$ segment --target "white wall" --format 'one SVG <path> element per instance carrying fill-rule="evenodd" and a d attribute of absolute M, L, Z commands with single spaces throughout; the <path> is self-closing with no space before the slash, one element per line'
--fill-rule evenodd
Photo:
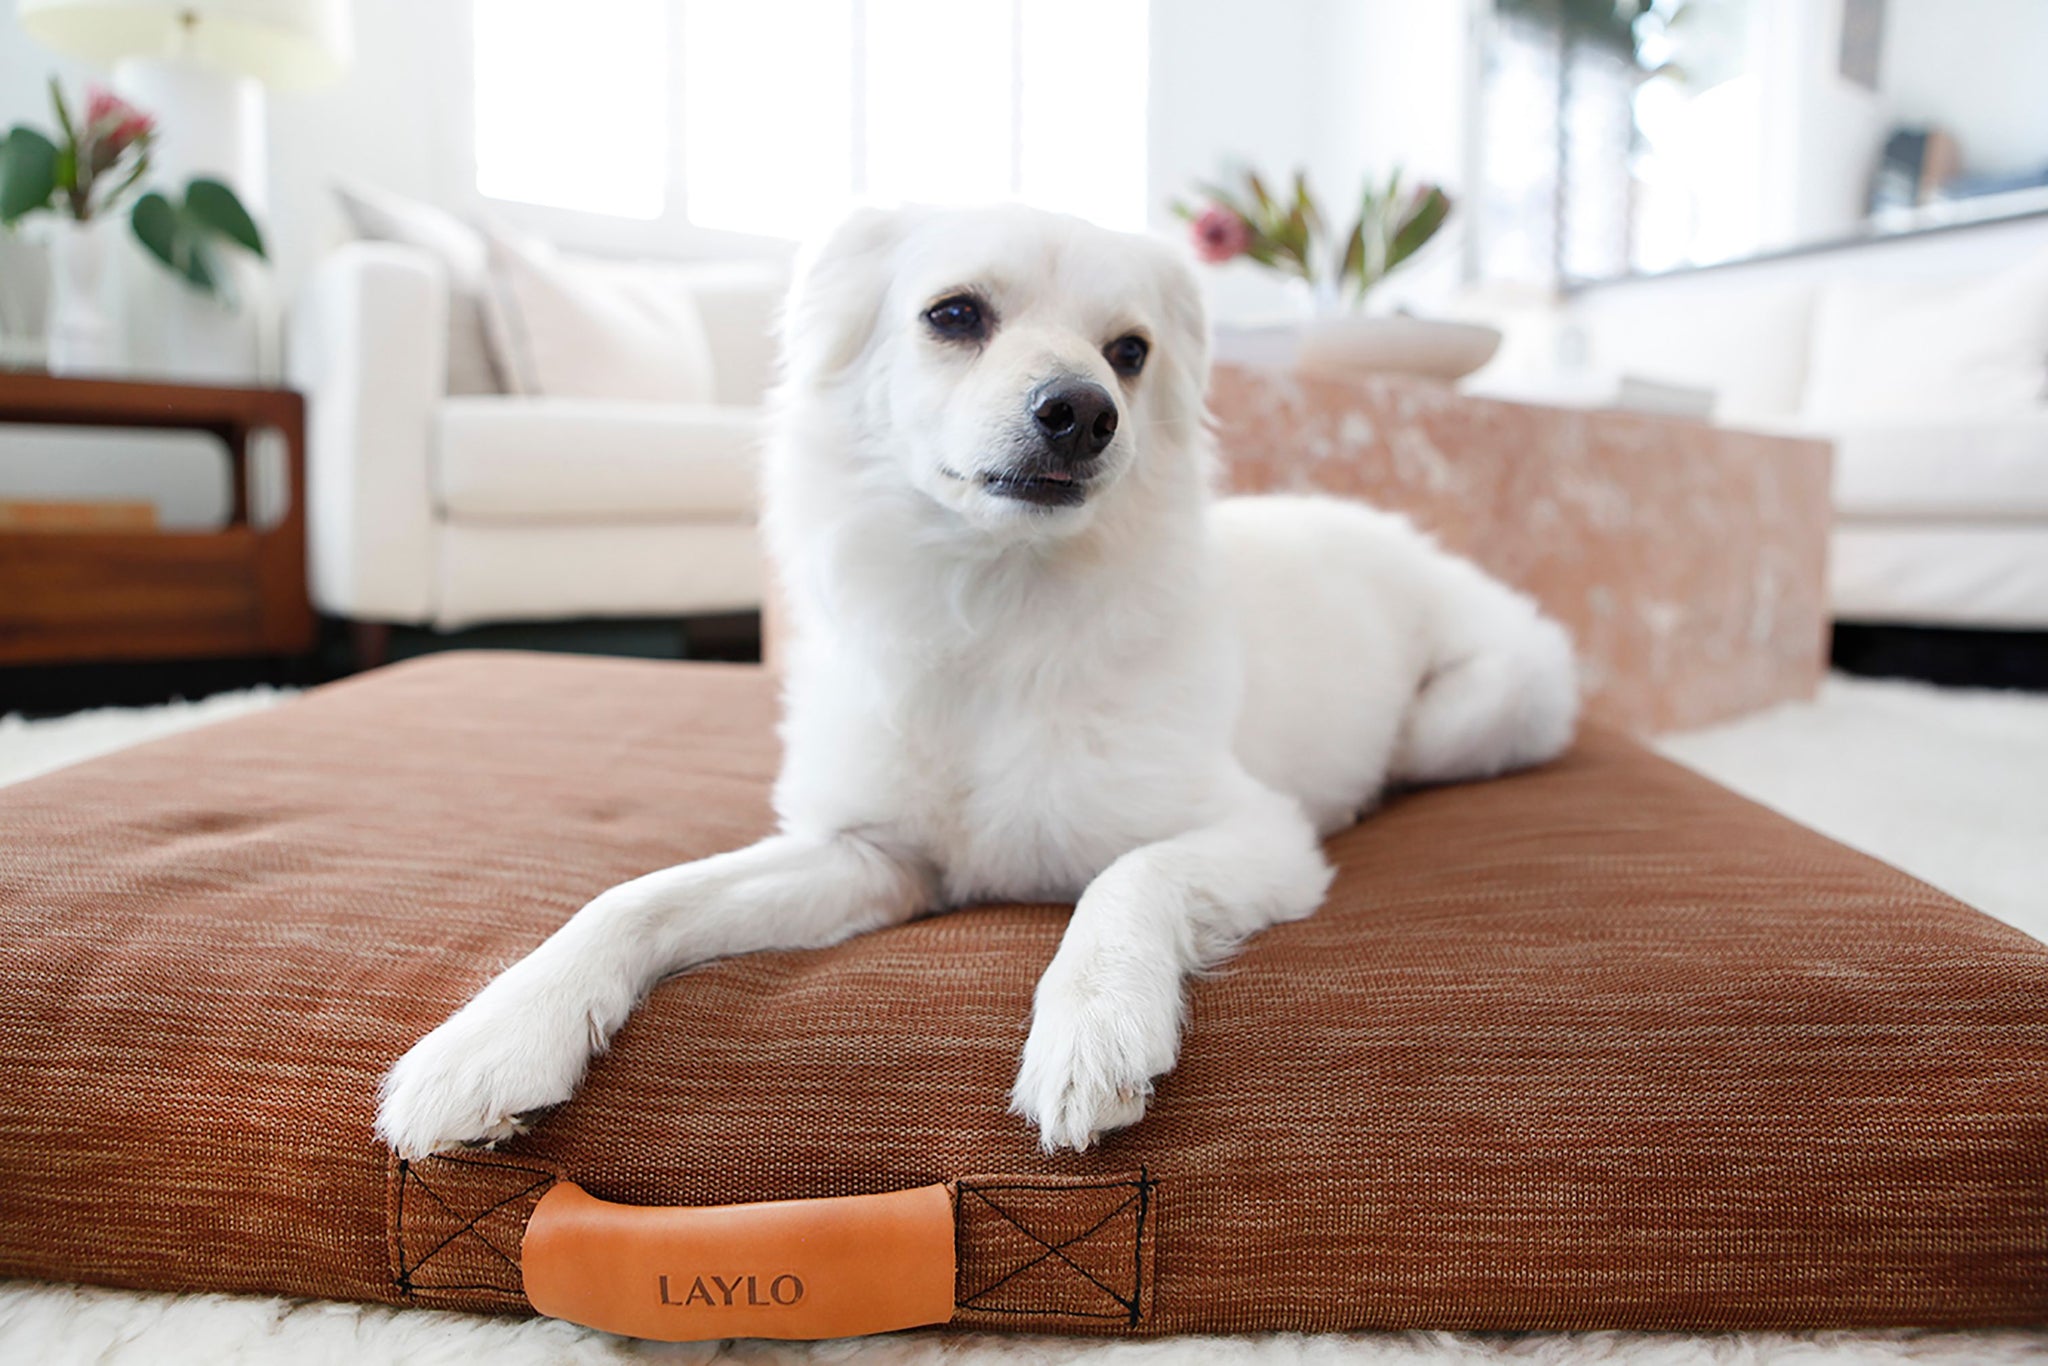
<path fill-rule="evenodd" d="M 1359 3 L 1355 0 L 1324 0 L 1313 50 L 1317 65 L 1311 81 L 1313 159 L 1318 177 L 1335 192 L 1353 193 L 1369 177 L 1377 182 L 1398 165 L 1410 183 L 1433 181 L 1457 199 L 1473 165 L 1471 102 L 1477 79 L 1477 24 L 1492 0 L 1432 0 L 1428 3 Z M 1445 308 L 1461 282 L 1462 219 L 1455 211 L 1447 226 L 1423 253 L 1376 291 L 1373 307 Z"/>
<path fill-rule="evenodd" d="M 467 138 L 466 73 L 467 5 L 443 0 L 413 4 L 403 0 L 352 0 L 356 60 L 338 84 L 312 91 L 273 93 L 269 99 L 269 170 L 277 275 L 286 295 L 343 232 L 331 188 L 339 180 L 361 180 L 432 202 L 451 202 L 468 168 L 450 131 L 459 123 Z"/>
<path fill-rule="evenodd" d="M 1465 111 L 1471 53 L 1469 12 L 1488 0 L 1153 0 L 1152 27 L 1149 178 L 1155 230 L 1177 233 L 1185 230 L 1166 210 L 1198 178 L 1214 177 L 1232 161 L 1248 162 L 1275 181 L 1305 167 L 1321 201 L 1334 217 L 1349 214 L 1368 175 L 1381 177 L 1398 162 L 1414 177 L 1434 180 L 1456 193 L 1465 178 L 1468 130 Z M 1240 263 L 1207 271 L 1215 317 L 1226 323 L 1257 323 L 1299 317 L 1304 304 L 1300 295 L 1255 265 Z M 1447 231 L 1417 270 L 1385 291 L 1389 304 L 1417 291 L 1436 298 L 1448 293 L 1456 277 L 1456 235 Z"/>
<path fill-rule="evenodd" d="M 46 127 L 52 123 L 46 81 L 53 72 L 64 79 L 68 94 L 90 75 L 88 69 L 75 62 L 59 58 L 31 42 L 21 30 L 15 16 L 13 3 L 0 7 L 0 125 L 9 126 L 27 119 Z"/>
<path fill-rule="evenodd" d="M 1154 0 L 1151 10 L 1147 177 L 1153 228 L 1176 235 L 1186 231 L 1167 207 L 1177 198 L 1195 199 L 1194 181 L 1219 177 L 1234 162 L 1248 163 L 1269 178 L 1282 178 L 1307 161 L 1314 130 L 1311 82 L 1320 0 L 1271 0 L 1253 7 L 1234 0 Z M 1211 310 L 1220 318 L 1259 319 L 1293 311 L 1292 295 L 1268 272 L 1243 262 L 1203 272 L 1212 285 Z"/>
<path fill-rule="evenodd" d="M 1895 122 L 1933 124 L 1947 129 L 1958 141 L 1968 172 L 1994 175 L 2036 170 L 2048 163 L 2048 41 L 2048 4 L 2040 0 L 1888 0 L 1880 82 Z"/>
<path fill-rule="evenodd" d="M 1759 31 L 1755 38 L 1762 95 L 1759 126 L 1761 236 L 1754 249 L 1763 251 L 1846 236 L 1863 220 L 1870 181 L 1890 122 L 1880 95 L 1844 79 L 1839 69 L 1843 0 L 1779 0 L 1756 8 Z"/>

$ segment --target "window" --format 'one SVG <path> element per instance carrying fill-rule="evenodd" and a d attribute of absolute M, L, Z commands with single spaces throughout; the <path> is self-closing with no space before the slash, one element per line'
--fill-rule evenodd
<path fill-rule="evenodd" d="M 683 162 L 690 220 L 704 227 L 772 236 L 804 237 L 837 209 L 853 183 L 854 136 L 847 128 L 853 106 L 854 15 L 846 0 L 698 0 L 683 7 Z"/>
<path fill-rule="evenodd" d="M 1016 197 L 1122 228 L 1145 225 L 1147 14 L 1145 0 L 752 0 L 693 0 L 685 6 L 684 73 L 685 174 L 691 220 L 706 227 L 797 237 L 829 221 L 851 201 L 969 203 Z"/>
<path fill-rule="evenodd" d="M 1147 0 L 745 0 L 588 0 L 574 8 L 531 0 L 475 0 L 477 189 L 489 197 L 631 217 L 677 216 L 704 228 L 791 238 L 814 232 L 855 201 L 961 203 L 1017 198 L 1128 229 L 1146 223 Z M 663 204 L 667 181 L 681 186 L 683 204 Z M 672 129 L 668 90 L 679 88 Z"/>
<path fill-rule="evenodd" d="M 1764 22 L 1811 26 L 1813 6 L 1761 5 L 1751 0 L 1656 0 L 1615 6 L 1563 0 L 1495 0 L 1482 66 L 1478 185 L 1471 208 L 1479 270 L 1487 278 L 1555 284 L 1720 260 L 1754 252 L 1764 241 L 1763 178 L 1779 150 L 1791 155 L 1797 130 L 1774 126 L 1758 60 L 1762 52 L 1799 54 L 1796 40 L 1779 43 Z"/>
<path fill-rule="evenodd" d="M 669 155 L 667 6 L 664 0 L 584 0 L 573 7 L 542 0 L 476 0 L 473 11 L 476 188 L 492 198 L 640 219 L 661 217 Z"/>
<path fill-rule="evenodd" d="M 1148 219 L 1147 166 L 1149 29 L 1145 0 L 1016 0 L 1020 10 L 1016 142 L 1018 161 L 1012 192 L 1040 206 L 1077 214 L 1109 228 L 1143 231 Z"/>
<path fill-rule="evenodd" d="M 1631 30 L 1613 7 L 1595 6 L 1593 20 L 1572 18 L 1577 12 L 1548 0 L 1497 0 L 1497 19 L 1483 53 L 1479 194 L 1473 208 L 1481 268 L 1486 278 L 1545 283 L 1618 275 L 1629 268 L 1633 252 L 1632 101 L 1639 77 Z"/>

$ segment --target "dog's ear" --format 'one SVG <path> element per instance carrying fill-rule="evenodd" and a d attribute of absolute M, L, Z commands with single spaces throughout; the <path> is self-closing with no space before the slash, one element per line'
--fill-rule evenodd
<path fill-rule="evenodd" d="M 1175 412 L 1196 425 L 1201 421 L 1210 368 L 1211 331 L 1201 283 L 1186 252 L 1163 242 L 1154 242 L 1155 268 L 1163 311 L 1163 324 L 1168 334 L 1161 349 L 1170 373 L 1168 377 Z"/>
<path fill-rule="evenodd" d="M 891 256 L 909 227 L 913 211 L 866 208 L 855 210 L 825 239 L 800 257 L 792 288 L 782 316 L 782 345 L 785 380 L 800 387 L 819 383 L 843 371 L 860 355 L 873 333 L 888 281 Z"/>

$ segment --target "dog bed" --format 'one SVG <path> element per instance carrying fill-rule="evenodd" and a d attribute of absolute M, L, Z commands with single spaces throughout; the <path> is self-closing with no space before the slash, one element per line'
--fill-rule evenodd
<path fill-rule="evenodd" d="M 325 688 L 289 705 L 96 760 L 0 792 L 0 1273 L 155 1289 L 261 1292 L 527 1314 L 535 1207 L 710 1206 L 805 1200 L 842 1222 L 871 1282 L 930 1299 L 936 1260 L 901 1266 L 857 1198 L 896 1194 L 947 1241 L 940 1305 L 822 1322 L 830 1332 L 907 1322 L 1112 1334 L 1269 1329 L 1769 1329 L 2033 1323 L 2048 1315 L 2048 947 L 1656 758 L 1620 736 L 1595 731 L 1556 765 L 1491 783 L 1408 794 L 1329 845 L 1341 873 L 1321 914 L 1268 932 L 1192 991 L 1183 1055 L 1143 1122 L 1084 1155 L 1045 1156 L 1005 1105 L 1036 981 L 1066 922 L 1063 906 L 996 906 L 927 919 L 826 950 L 731 959 L 665 982 L 596 1063 L 581 1094 L 506 1147 L 401 1164 L 370 1136 L 375 1087 L 392 1059 L 599 890 L 632 874 L 743 844 L 770 828 L 773 685 L 754 668 L 448 654 Z M 637 1313 L 688 1324 L 665 1337 L 769 1333 L 797 1290 L 766 1252 L 760 1265 L 676 1266 Z M 602 1223 L 571 1252 L 588 1280 L 633 1281 L 606 1267 Z"/>

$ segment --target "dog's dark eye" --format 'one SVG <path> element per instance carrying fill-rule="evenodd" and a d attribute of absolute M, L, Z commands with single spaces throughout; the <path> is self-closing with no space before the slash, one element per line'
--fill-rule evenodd
<path fill-rule="evenodd" d="M 943 299 L 926 310 L 924 317 L 929 326 L 941 337 L 948 340 L 980 340 L 987 335 L 989 328 L 988 313 L 981 301 L 970 295 L 958 295 Z"/>
<path fill-rule="evenodd" d="M 1120 375 L 1128 378 L 1137 375 L 1142 369 L 1149 354 L 1149 344 L 1142 336 L 1128 335 L 1113 342 L 1105 348 L 1104 355 L 1114 370 Z"/>

